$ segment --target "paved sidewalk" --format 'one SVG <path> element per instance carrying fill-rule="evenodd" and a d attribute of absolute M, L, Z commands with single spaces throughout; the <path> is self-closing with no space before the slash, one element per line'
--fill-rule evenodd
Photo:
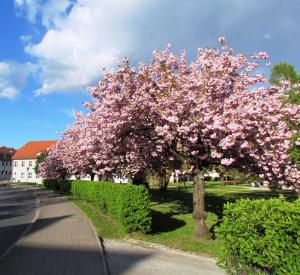
<path fill-rule="evenodd" d="M 40 217 L 33 225 L 31 229 L 27 234 L 0 263 L 0 275 L 45 275 L 49 274 L 58 275 L 83 275 L 104 274 L 102 254 L 95 235 L 89 223 L 79 210 L 64 198 L 49 191 L 36 190 L 41 202 L 41 213 Z"/>
<path fill-rule="evenodd" d="M 209 258 L 194 255 L 156 245 L 152 247 L 148 245 L 144 245 L 138 242 L 134 243 L 125 241 L 113 240 L 109 240 L 105 239 L 103 244 L 105 248 L 106 262 L 111 275 L 120 275 L 118 274 L 127 275 L 171 275 L 169 274 L 178 275 L 220 275 L 225 273 L 217 268 L 214 260 Z"/>

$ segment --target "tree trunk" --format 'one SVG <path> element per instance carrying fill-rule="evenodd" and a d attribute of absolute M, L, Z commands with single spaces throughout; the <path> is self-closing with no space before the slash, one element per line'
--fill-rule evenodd
<path fill-rule="evenodd" d="M 199 173 L 198 174 L 194 176 L 194 180 L 193 201 L 193 217 L 195 221 L 196 225 L 196 232 L 195 230 L 196 237 L 205 238 L 209 238 L 209 232 L 208 227 L 207 227 L 205 222 L 207 217 L 207 212 L 206 214 L 205 209 L 204 196 L 205 198 L 204 182 Z"/>
<path fill-rule="evenodd" d="M 92 181 L 94 181 L 95 175 L 96 174 L 92 173 L 90 174 L 91 180 Z"/>
<path fill-rule="evenodd" d="M 135 185 L 144 185 L 148 190 L 149 188 L 149 183 L 147 181 L 146 176 L 146 172 L 142 171 L 138 171 L 140 172 L 137 172 L 134 176 L 132 180 L 132 184 Z"/>
<path fill-rule="evenodd" d="M 161 192 L 165 192 L 167 189 L 168 184 L 163 176 L 162 179 L 160 176 L 159 181 L 159 189 Z"/>
<path fill-rule="evenodd" d="M 165 192 L 167 189 L 169 181 L 169 175 L 163 175 L 158 177 L 159 185 L 159 190 L 163 192 Z"/>

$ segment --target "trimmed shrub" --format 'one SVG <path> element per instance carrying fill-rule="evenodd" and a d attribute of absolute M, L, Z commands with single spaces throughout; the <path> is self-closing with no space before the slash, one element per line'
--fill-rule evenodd
<path fill-rule="evenodd" d="M 43 184 L 46 189 L 55 190 L 59 190 L 59 180 L 53 179 L 44 179 L 43 182 Z"/>
<path fill-rule="evenodd" d="M 240 200 L 235 203 L 227 203 L 224 207 L 224 214 L 223 221 L 217 231 L 223 238 L 225 243 L 219 259 L 218 265 L 223 268 L 230 274 L 300 274 L 300 199 L 293 202 L 288 202 L 281 198 L 275 198 L 267 200 L 250 200 L 248 199 Z"/>
<path fill-rule="evenodd" d="M 66 180 L 62 179 L 44 179 L 43 182 L 44 187 L 51 190 L 58 191 L 65 193 L 69 193 L 71 188 L 71 181 Z"/>
<path fill-rule="evenodd" d="M 116 221 L 123 225 L 127 232 L 140 231 L 145 233 L 151 231 L 151 218 L 149 206 L 150 202 L 150 199 L 148 191 L 144 186 L 138 186 L 130 184 L 119 184 L 107 182 L 96 182 L 77 180 L 70 181 L 64 180 L 44 180 L 44 186 L 49 189 L 62 191 L 65 192 L 70 190 L 72 194 L 92 204 L 97 210 L 110 215 L 116 219 Z"/>

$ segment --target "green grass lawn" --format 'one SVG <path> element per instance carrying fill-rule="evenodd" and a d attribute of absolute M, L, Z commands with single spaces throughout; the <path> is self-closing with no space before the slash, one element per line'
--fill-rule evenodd
<path fill-rule="evenodd" d="M 162 244 L 170 247 L 213 257 L 217 257 L 223 242 L 218 237 L 214 235 L 214 227 L 218 225 L 222 218 L 223 206 L 228 201 L 232 202 L 240 198 L 270 198 L 279 195 L 265 189 L 254 189 L 244 185 L 224 185 L 220 182 L 206 182 L 205 186 L 206 190 L 205 204 L 208 212 L 207 224 L 210 228 L 212 239 L 208 240 L 197 239 L 194 235 L 195 226 L 192 216 L 192 184 L 179 184 L 170 186 L 166 192 L 162 192 L 157 189 L 150 189 L 151 201 L 150 207 L 153 221 L 152 228 L 152 232 L 148 234 L 136 233 L 126 234 L 124 229 L 109 217 L 98 212 L 86 203 L 72 197 L 71 200 L 79 207 L 83 210 L 92 221 L 99 235 L 105 238 L 134 238 L 150 242 Z M 296 199 L 297 195 L 293 192 L 283 193 L 290 200 Z"/>
<path fill-rule="evenodd" d="M 92 206 L 86 202 L 77 198 L 71 195 L 70 195 L 66 197 L 73 203 L 80 208 L 91 221 L 95 228 L 98 235 L 104 238 L 117 239 L 121 239 L 125 237 L 126 236 L 126 232 L 124 228 L 117 223 L 108 215 L 102 213 L 98 211 Z"/>

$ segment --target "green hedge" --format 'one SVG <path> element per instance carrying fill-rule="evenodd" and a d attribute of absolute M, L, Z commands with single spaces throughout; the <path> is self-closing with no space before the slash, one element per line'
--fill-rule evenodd
<path fill-rule="evenodd" d="M 224 207 L 224 214 L 223 221 L 217 232 L 221 235 L 225 242 L 218 264 L 230 274 L 300 274 L 300 199 L 293 202 L 288 202 L 281 198 L 276 198 L 268 200 L 241 200 L 235 203 L 227 203 Z"/>
<path fill-rule="evenodd" d="M 63 191 L 67 191 L 67 187 L 69 187 L 72 194 L 92 204 L 100 211 L 108 214 L 115 218 L 120 223 L 123 225 L 127 232 L 140 231 L 145 233 L 151 231 L 151 218 L 149 205 L 150 203 L 150 199 L 148 191 L 144 186 L 138 186 L 130 184 L 120 184 L 105 182 L 96 182 L 77 180 L 70 181 L 62 180 L 45 180 L 44 185 L 46 188 Z"/>
<path fill-rule="evenodd" d="M 66 180 L 62 179 L 44 179 L 43 182 L 43 184 L 45 188 L 57 191 L 60 191 L 64 193 L 69 193 L 71 188 L 71 181 Z"/>

